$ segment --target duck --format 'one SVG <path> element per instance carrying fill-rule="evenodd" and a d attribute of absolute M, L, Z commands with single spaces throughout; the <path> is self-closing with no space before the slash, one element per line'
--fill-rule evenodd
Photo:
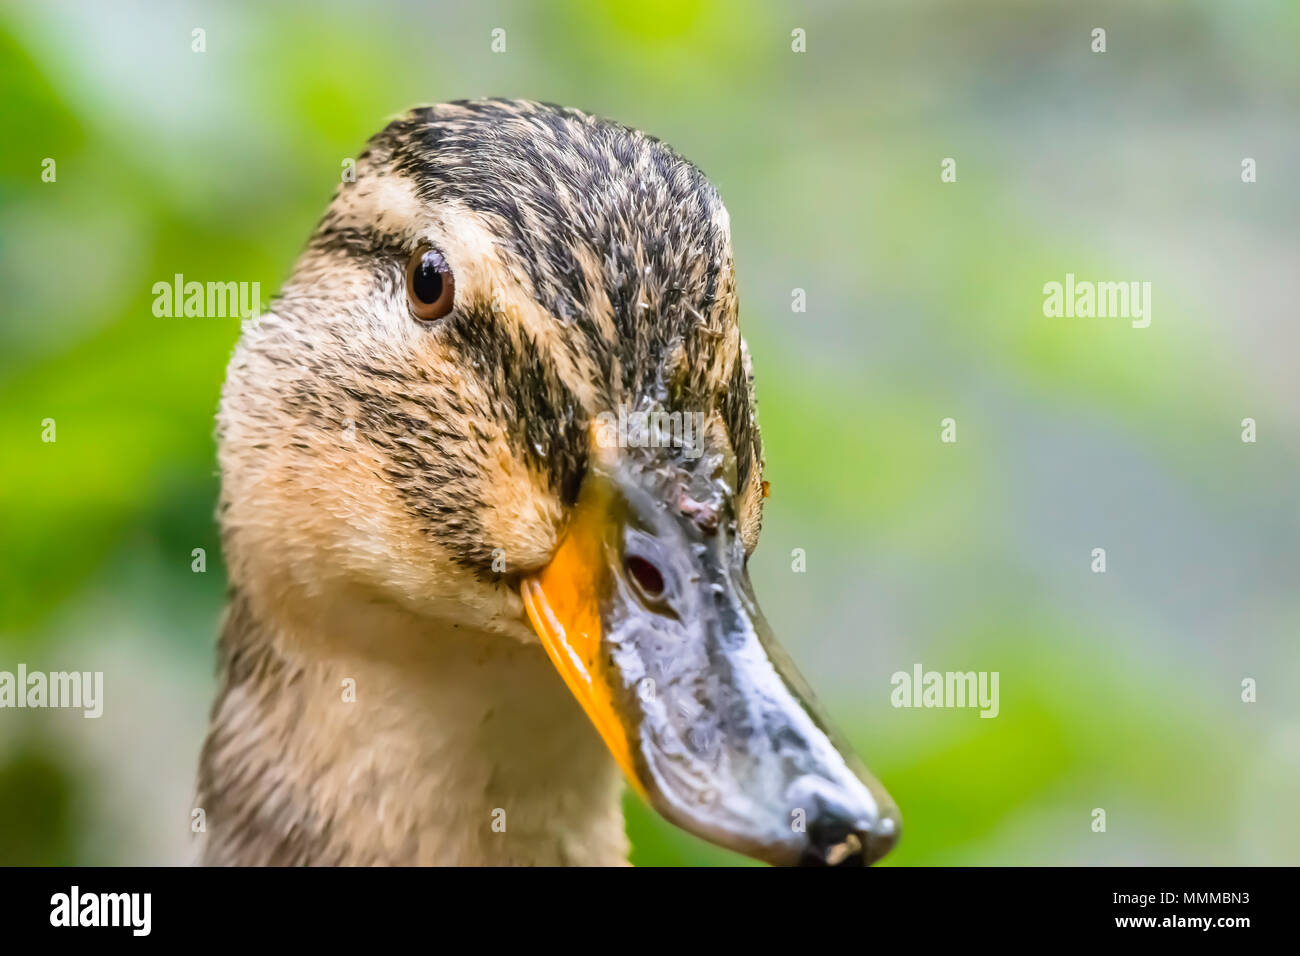
<path fill-rule="evenodd" d="M 902 830 L 898 807 L 837 733 L 763 618 L 748 575 L 767 493 L 751 356 L 740 332 L 729 213 L 703 172 L 656 137 L 579 110 L 524 100 L 481 99 L 415 108 L 391 122 L 360 152 L 268 311 L 245 323 L 228 365 L 217 418 L 220 529 L 229 590 L 217 646 L 217 688 L 199 764 L 196 802 L 205 820 L 200 860 L 207 865 L 626 865 L 630 849 L 621 806 L 628 785 L 667 821 L 709 842 L 772 865 L 866 866 L 888 853 Z"/>

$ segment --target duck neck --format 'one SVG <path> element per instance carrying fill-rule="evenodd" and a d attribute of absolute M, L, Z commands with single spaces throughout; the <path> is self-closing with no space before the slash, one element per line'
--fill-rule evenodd
<path fill-rule="evenodd" d="M 311 640 L 255 615 L 248 601 L 237 593 L 228 610 L 221 641 L 221 684 L 201 762 L 198 803 L 207 818 L 206 862 L 216 864 L 610 865 L 626 862 L 628 849 L 620 805 L 622 782 L 617 768 L 539 646 L 393 616 L 374 622 L 393 638 L 361 649 L 332 641 Z"/>

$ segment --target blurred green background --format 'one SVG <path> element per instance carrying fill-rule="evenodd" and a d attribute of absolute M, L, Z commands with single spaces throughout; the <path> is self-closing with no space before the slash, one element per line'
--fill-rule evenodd
<path fill-rule="evenodd" d="M 731 210 L 745 332 L 754 353 L 772 489 L 763 541 L 750 566 L 770 620 L 838 722 L 902 807 L 906 832 L 890 864 L 1300 863 L 1300 593 L 1300 374 L 1300 58 L 1300 7 L 1291 2 L 1066 3 L 520 3 L 6 3 L 0 10 L 0 275 L 6 300 L 0 332 L 0 668 L 105 670 L 106 710 L 98 721 L 67 711 L 0 711 L 0 863 L 158 863 L 187 861 L 193 778 L 213 687 L 213 641 L 222 602 L 212 418 L 237 319 L 155 319 L 150 286 L 173 277 L 279 285 L 332 192 L 344 161 L 393 115 L 416 103 L 485 95 L 523 96 L 582 107 L 662 136 L 709 173 Z M 1153 282 L 1153 324 L 1043 318 L 1041 286 L 1065 276 Z M 928 669 L 1000 671 L 1001 713 L 891 708 L 889 675 L 917 663 Z M 629 827 L 639 864 L 738 862 L 660 822 L 629 797 Z M 1092 548 L 1107 548 L 1108 573 L 1090 572 Z M 944 417 L 958 421 L 956 445 L 938 441 Z M 1259 182 L 1241 183 L 1242 158 L 1257 159 Z M 942 158 L 956 158 L 958 182 L 940 183 Z M 1240 441 L 1242 418 L 1257 419 L 1258 443 Z M 1107 29 L 1107 53 L 1089 51 L 1095 26 Z M 1240 701 L 1245 677 L 1259 681 L 1258 702 Z M 207 573 L 190 571 L 195 547 L 208 549 Z M 1108 811 L 1107 833 L 1091 832 L 1094 807 Z M 44 418 L 57 420 L 57 443 L 40 441 Z M 793 28 L 806 30 L 807 53 L 791 52 Z M 806 290 L 807 312 L 791 312 L 792 289 Z M 792 549 L 806 550 L 807 573 L 792 572 Z M 45 157 L 57 160 L 57 182 L 41 182 Z M 206 30 L 206 53 L 191 52 L 193 28 Z M 506 53 L 490 52 L 495 27 L 506 30 Z"/>

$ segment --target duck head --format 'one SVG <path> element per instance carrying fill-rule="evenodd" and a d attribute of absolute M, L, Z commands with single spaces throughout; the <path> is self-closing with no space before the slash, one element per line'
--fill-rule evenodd
<path fill-rule="evenodd" d="M 256 603 L 299 617 L 298 630 L 382 643 L 383 633 L 358 633 L 342 619 L 357 601 L 451 626 L 441 634 L 493 634 L 534 645 L 549 658 L 633 786 L 668 820 L 708 840 L 773 864 L 864 864 L 891 848 L 901 826 L 896 806 L 831 730 L 815 700 L 771 635 L 750 585 L 746 563 L 758 540 L 765 486 L 749 357 L 739 332 L 728 215 L 702 172 L 650 136 L 571 110 L 517 101 L 476 101 L 414 110 L 374 137 L 341 187 L 271 312 L 247 329 L 231 363 L 220 428 L 224 481 L 222 516 L 232 576 Z"/>

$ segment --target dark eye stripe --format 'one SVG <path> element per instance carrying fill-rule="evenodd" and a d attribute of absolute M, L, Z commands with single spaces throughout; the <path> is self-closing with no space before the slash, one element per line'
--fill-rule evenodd
<path fill-rule="evenodd" d="M 451 358 L 467 369 L 472 369 L 487 392 L 492 418 L 506 425 L 511 445 L 519 456 L 547 478 L 552 490 L 571 504 L 586 465 L 586 435 L 583 409 L 578 399 L 562 379 L 552 357 L 521 329 L 506 326 L 510 321 L 486 305 L 476 305 L 445 326 L 443 342 Z"/>
<path fill-rule="evenodd" d="M 404 262 L 409 246 L 408 241 L 400 236 L 363 226 L 339 226 L 337 215 L 331 211 L 324 218 L 309 243 L 309 250 L 319 252 L 343 252 L 362 263 L 371 266 L 381 262 L 386 265 L 393 261 Z"/>

